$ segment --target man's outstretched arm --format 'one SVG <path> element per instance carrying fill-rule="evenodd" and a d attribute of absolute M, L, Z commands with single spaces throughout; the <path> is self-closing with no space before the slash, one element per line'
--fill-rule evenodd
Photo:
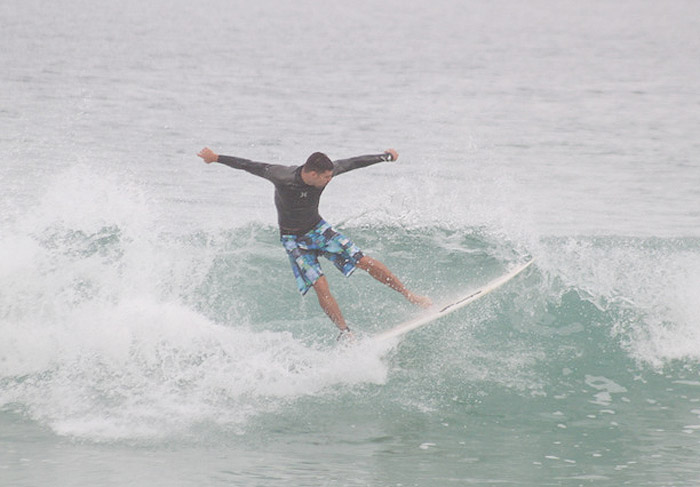
<path fill-rule="evenodd" d="M 335 167 L 333 173 L 334 176 L 356 169 L 366 167 L 380 162 L 391 161 L 396 161 L 398 158 L 398 152 L 393 149 L 388 149 L 382 154 L 362 156 L 346 159 L 334 161 L 334 165 Z"/>
<path fill-rule="evenodd" d="M 258 176 L 269 179 L 268 172 L 269 168 L 273 166 L 272 164 L 251 161 L 247 159 L 217 154 L 207 147 L 204 147 L 197 155 L 204 160 L 205 163 L 209 164 L 216 162 L 226 165 L 235 169 L 241 169 Z"/>

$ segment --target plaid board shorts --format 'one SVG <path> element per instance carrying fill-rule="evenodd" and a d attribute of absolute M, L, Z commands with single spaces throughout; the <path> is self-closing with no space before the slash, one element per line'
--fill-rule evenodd
<path fill-rule="evenodd" d="M 318 256 L 323 256 L 330 260 L 340 272 L 349 277 L 355 269 L 358 261 L 364 256 L 361 250 L 349 239 L 336 231 L 322 219 L 313 229 L 301 236 L 295 235 L 281 234 L 281 241 L 288 255 L 299 291 L 305 295 L 320 277 L 324 275 L 318 260 Z"/>

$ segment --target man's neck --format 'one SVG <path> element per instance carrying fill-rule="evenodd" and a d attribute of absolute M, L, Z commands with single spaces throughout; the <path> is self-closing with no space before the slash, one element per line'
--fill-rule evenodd
<path fill-rule="evenodd" d="M 302 168 L 300 171 L 300 176 L 303 183 L 309 186 L 312 186 L 311 181 L 308 180 L 308 175 Z"/>

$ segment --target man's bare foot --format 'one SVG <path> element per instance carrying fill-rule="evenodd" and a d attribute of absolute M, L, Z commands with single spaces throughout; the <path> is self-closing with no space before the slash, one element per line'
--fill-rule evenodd
<path fill-rule="evenodd" d="M 409 293 L 406 297 L 410 302 L 419 306 L 423 308 L 429 308 L 433 304 L 431 299 L 426 296 L 422 296 L 411 293 Z"/>
<path fill-rule="evenodd" d="M 347 343 L 351 343 L 355 341 L 355 336 L 351 330 L 347 326 L 346 328 L 341 330 L 339 336 L 337 337 L 337 341 L 340 342 Z"/>

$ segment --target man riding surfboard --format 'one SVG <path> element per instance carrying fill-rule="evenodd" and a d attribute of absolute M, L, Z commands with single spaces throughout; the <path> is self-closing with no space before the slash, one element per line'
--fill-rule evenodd
<path fill-rule="evenodd" d="M 268 180 L 275 185 L 275 205 L 277 210 L 281 242 L 287 253 L 300 292 L 304 295 L 311 287 L 315 290 L 320 306 L 341 332 L 341 336 L 350 335 L 350 330 L 335 299 L 329 289 L 328 283 L 318 260 L 319 255 L 328 258 L 347 277 L 358 267 L 366 271 L 374 278 L 402 294 L 408 301 L 423 307 L 429 307 L 432 303 L 429 298 L 412 292 L 381 262 L 363 253 L 351 240 L 335 230 L 320 216 L 318 208 L 321 194 L 333 177 L 349 171 L 385 161 L 396 161 L 399 154 L 392 148 L 381 154 L 364 156 L 332 161 L 325 154 L 318 152 L 311 155 L 302 166 L 288 166 L 256 162 L 241 158 L 216 154 L 206 146 L 197 155 L 208 164 L 215 162 L 245 171 Z"/>

